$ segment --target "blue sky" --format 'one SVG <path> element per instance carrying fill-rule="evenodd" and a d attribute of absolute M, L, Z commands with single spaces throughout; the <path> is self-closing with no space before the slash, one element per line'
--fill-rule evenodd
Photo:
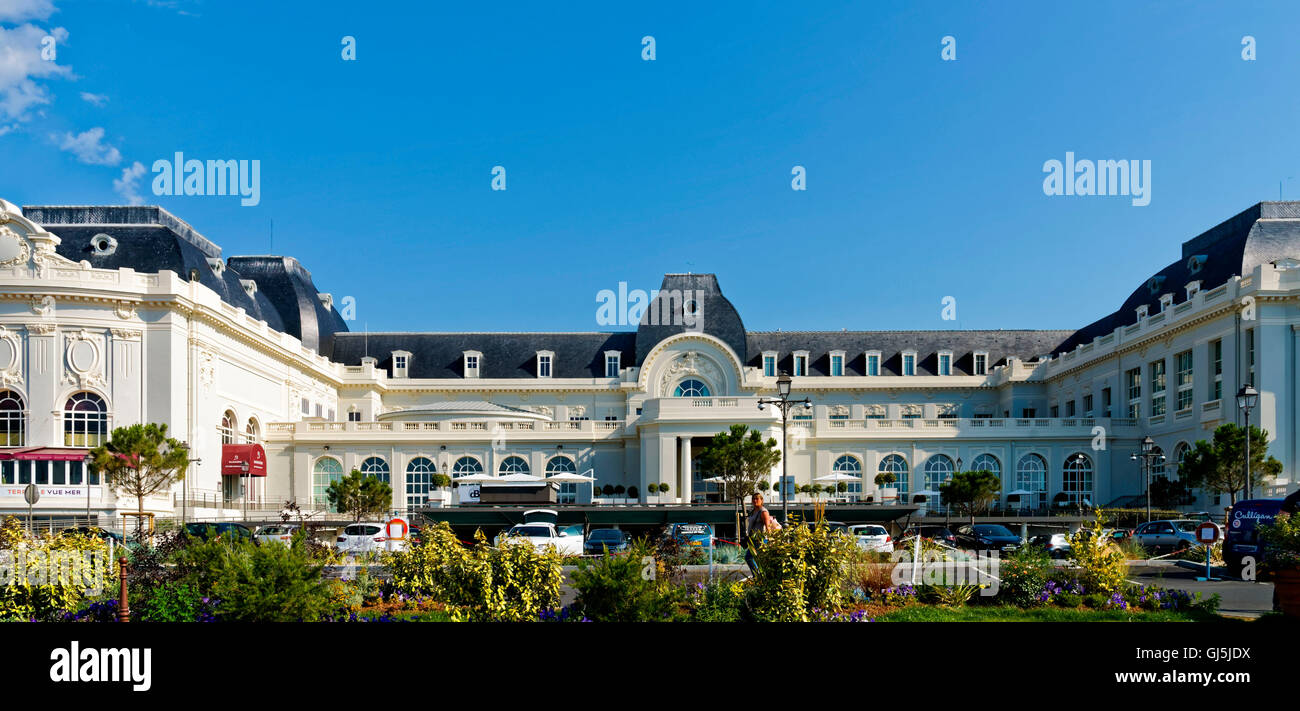
<path fill-rule="evenodd" d="M 750 329 L 1078 328 L 1113 310 L 1150 273 L 1179 257 L 1179 243 L 1260 200 L 1300 199 L 1298 110 L 1300 6 L 1289 2 L 1032 2 L 684 3 L 489 3 L 480 8 L 427 3 L 0 0 L 0 158 L 0 196 L 19 204 L 123 204 L 114 182 L 137 161 L 145 167 L 180 150 L 192 158 L 261 160 L 261 203 L 247 208 L 230 196 L 153 196 L 150 172 L 138 180 L 137 195 L 172 211 L 232 254 L 263 254 L 273 250 L 300 258 L 322 290 L 357 298 L 356 330 L 596 330 L 596 293 L 602 289 L 657 287 L 664 272 L 714 272 Z M 1071 151 L 1082 158 L 1151 160 L 1151 203 L 1135 208 L 1126 197 L 1050 197 L 1043 194 L 1043 163 Z M 22 61 L 45 34 L 58 37 L 55 63 Z M 941 320 L 941 299 L 956 297 L 958 321 Z M 807 191 L 790 189 L 794 165 L 807 168 Z M 357 38 L 357 61 L 341 60 L 342 37 Z M 941 60 L 942 37 L 956 37 L 957 61 Z M 495 165 L 507 170 L 507 191 L 489 189 Z M 645 35 L 656 37 L 656 61 L 640 58 Z M 1257 60 L 1241 59 L 1245 35 L 1255 37 Z"/>

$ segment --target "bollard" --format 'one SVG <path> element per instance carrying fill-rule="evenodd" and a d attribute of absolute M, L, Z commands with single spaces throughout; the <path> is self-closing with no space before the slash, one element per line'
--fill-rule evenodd
<path fill-rule="evenodd" d="M 127 568 L 128 570 L 127 558 L 124 556 L 118 559 L 120 570 L 120 582 L 119 605 L 117 616 L 118 622 L 130 622 L 130 614 L 127 587 Z"/>

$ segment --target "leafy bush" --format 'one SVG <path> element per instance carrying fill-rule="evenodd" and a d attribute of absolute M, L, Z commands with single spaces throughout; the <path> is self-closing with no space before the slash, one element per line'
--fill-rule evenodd
<path fill-rule="evenodd" d="M 1259 529 L 1259 536 L 1264 545 L 1265 555 L 1261 568 L 1267 571 L 1285 570 L 1300 567 L 1300 517 L 1293 514 L 1281 513 L 1275 519 L 1273 523 L 1261 525 Z"/>
<path fill-rule="evenodd" d="M 95 599 L 116 589 L 117 565 L 109 559 L 108 545 L 98 537 L 77 534 L 27 537 L 15 517 L 7 517 L 0 526 L 0 619 L 33 620 L 59 620 L 67 613 L 77 610 L 89 599 Z"/>
<path fill-rule="evenodd" d="M 151 622 L 180 622 L 215 621 L 216 600 L 205 595 L 192 584 L 169 582 L 153 588 L 139 601 L 131 605 L 132 617 Z"/>
<path fill-rule="evenodd" d="M 175 555 L 177 582 L 220 602 L 216 606 L 216 617 L 222 620 L 252 622 L 316 621 L 330 610 L 330 588 L 321 575 L 323 566 L 313 560 L 305 547 L 297 543 L 289 545 L 257 545 L 249 541 L 219 538 L 204 542 L 193 542 Z"/>
<path fill-rule="evenodd" d="M 580 559 L 569 580 L 579 595 L 573 611 L 593 621 L 628 622 L 660 621 L 672 618 L 677 602 L 676 587 L 658 577 L 654 562 L 647 566 L 645 560 L 653 561 L 651 546 L 644 539 L 634 542 L 625 555 L 611 555 L 607 553 L 597 559 Z"/>
<path fill-rule="evenodd" d="M 966 605 L 982 586 L 974 584 L 964 584 L 962 585 L 923 585 L 918 591 L 917 596 L 922 602 L 949 607 L 960 607 Z"/>
<path fill-rule="evenodd" d="M 756 619 L 767 621 L 808 621 L 813 610 L 836 611 L 840 607 L 851 561 L 856 545 L 847 535 L 830 530 L 822 520 L 814 526 L 792 525 L 770 534 L 753 549 L 759 570 L 752 580 L 749 604 Z"/>
<path fill-rule="evenodd" d="M 1112 541 L 1103 534 L 1099 523 L 1094 522 L 1071 535 L 1069 539 L 1071 560 L 1080 568 L 1079 577 L 1080 583 L 1091 592 L 1103 592 L 1108 594 L 1120 590 L 1124 585 L 1127 572 L 1127 561 L 1124 555 Z"/>
<path fill-rule="evenodd" d="M 702 622 L 738 622 L 746 619 L 746 595 L 745 586 L 738 582 L 716 582 L 705 585 L 701 583 L 696 586 L 696 592 L 693 600 L 694 620 Z"/>
<path fill-rule="evenodd" d="M 421 544 L 388 557 L 394 590 L 413 595 L 427 595 L 457 608 L 453 613 L 455 618 L 485 621 L 530 621 L 539 619 L 541 612 L 558 604 L 562 577 L 562 557 L 552 548 L 537 550 L 526 541 L 516 541 L 497 547 L 489 546 L 481 531 L 476 533 L 476 546 L 467 550 L 456 538 L 446 522 L 423 530 Z"/>
<path fill-rule="evenodd" d="M 1043 603 L 1042 593 L 1055 569 L 1048 554 L 1044 549 L 1033 546 L 1024 546 L 1000 562 L 998 570 L 1001 579 L 998 595 L 1007 602 L 1018 607 L 1027 608 Z"/>

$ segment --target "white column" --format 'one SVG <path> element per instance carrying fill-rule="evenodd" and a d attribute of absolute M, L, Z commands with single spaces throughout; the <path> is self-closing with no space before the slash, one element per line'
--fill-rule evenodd
<path fill-rule="evenodd" d="M 681 438 L 681 452 L 679 468 L 679 491 L 683 499 L 683 503 L 690 503 L 693 497 L 692 488 L 692 472 L 691 468 L 692 456 L 692 449 L 690 437 Z"/>

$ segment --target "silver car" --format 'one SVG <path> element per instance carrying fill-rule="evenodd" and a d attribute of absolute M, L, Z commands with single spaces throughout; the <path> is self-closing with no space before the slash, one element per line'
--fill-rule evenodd
<path fill-rule="evenodd" d="M 1190 547 L 1198 544 L 1196 537 L 1196 528 L 1200 525 L 1200 521 L 1188 520 L 1157 520 L 1140 525 L 1136 530 L 1133 538 L 1145 548 L 1160 549 L 1178 549 Z"/>

